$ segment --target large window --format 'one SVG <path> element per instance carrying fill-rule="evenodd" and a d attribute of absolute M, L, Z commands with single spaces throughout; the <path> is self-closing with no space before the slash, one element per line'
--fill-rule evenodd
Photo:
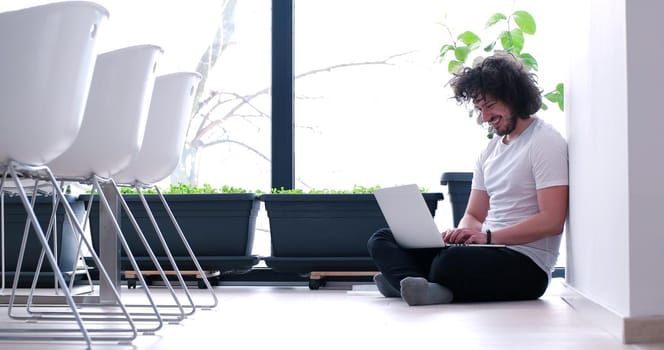
<path fill-rule="evenodd" d="M 206 87 L 208 95 L 214 100 L 200 115 L 199 124 L 191 125 L 198 129 L 197 133 L 208 133 L 196 141 L 196 134 L 190 130 L 190 142 L 204 145 L 199 158 L 199 183 L 209 183 L 216 186 L 225 185 L 239 186 L 251 190 L 261 189 L 267 191 L 270 187 L 270 163 L 271 159 L 270 144 L 271 121 L 270 100 L 271 35 L 270 0 L 237 1 L 232 11 L 226 8 L 224 15 L 222 51 L 210 73 L 210 79 Z"/>
<path fill-rule="evenodd" d="M 480 149 L 485 139 L 478 127 L 462 116 L 463 111 L 449 100 L 449 92 L 445 85 L 449 77 L 444 66 L 437 62 L 437 53 L 441 42 L 442 28 L 436 24 L 444 12 L 444 2 L 421 1 L 411 2 L 370 0 L 358 1 L 297 1 L 294 6 L 294 46 L 295 80 L 296 170 L 297 187 L 306 188 L 349 188 L 355 185 L 371 186 L 376 185 L 386 186 L 413 182 L 436 191 L 442 171 L 470 169 L 474 156 Z"/>

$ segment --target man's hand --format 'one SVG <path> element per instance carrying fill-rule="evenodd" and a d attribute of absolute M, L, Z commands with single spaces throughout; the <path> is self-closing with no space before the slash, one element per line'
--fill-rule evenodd
<path fill-rule="evenodd" d="M 456 229 L 450 229 L 443 232 L 442 235 L 443 241 L 449 244 L 487 244 L 487 238 L 485 233 L 473 229 L 465 228 L 458 228 Z"/>

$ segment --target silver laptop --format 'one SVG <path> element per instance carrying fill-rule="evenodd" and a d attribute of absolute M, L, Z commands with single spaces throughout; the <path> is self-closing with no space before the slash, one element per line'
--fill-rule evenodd
<path fill-rule="evenodd" d="M 385 218 L 397 242 L 401 247 L 408 248 L 431 248 L 449 246 L 442 239 L 441 231 L 439 230 L 417 185 L 416 184 L 405 185 L 378 189 L 374 190 L 374 195 Z M 475 247 L 499 247 L 504 245 L 470 244 L 464 246 Z"/>

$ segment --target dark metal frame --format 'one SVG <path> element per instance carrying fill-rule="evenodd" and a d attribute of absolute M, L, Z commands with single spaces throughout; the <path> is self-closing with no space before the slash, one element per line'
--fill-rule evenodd
<path fill-rule="evenodd" d="M 272 0 L 272 92 L 271 96 L 272 102 L 272 160 L 271 164 L 272 174 L 271 188 L 281 188 L 292 189 L 294 185 L 294 141 L 293 90 L 294 86 L 293 67 L 293 0 Z"/>

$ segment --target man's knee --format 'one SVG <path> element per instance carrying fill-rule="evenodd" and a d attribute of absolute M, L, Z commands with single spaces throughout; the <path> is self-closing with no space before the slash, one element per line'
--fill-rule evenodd
<path fill-rule="evenodd" d="M 462 247 L 450 247 L 445 249 L 434 258 L 431 265 L 430 277 L 438 282 L 441 280 L 446 280 L 452 278 L 465 268 L 465 264 L 468 260 L 467 253 L 463 251 Z"/>
<path fill-rule="evenodd" d="M 367 243 L 367 247 L 369 252 L 371 253 L 375 250 L 376 246 L 381 244 L 381 242 L 392 242 L 394 239 L 392 234 L 389 228 L 382 228 L 372 234 Z"/>

